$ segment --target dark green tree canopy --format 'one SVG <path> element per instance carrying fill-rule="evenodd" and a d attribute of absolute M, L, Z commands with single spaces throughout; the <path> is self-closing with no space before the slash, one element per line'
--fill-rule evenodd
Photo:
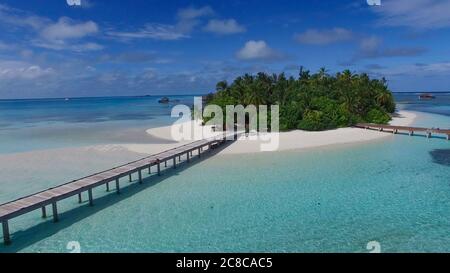
<path fill-rule="evenodd" d="M 332 129 L 342 127 L 347 127 L 359 122 L 387 123 L 391 118 L 389 114 L 395 112 L 395 105 L 392 93 L 388 88 L 385 79 L 372 79 L 366 74 L 354 74 L 348 70 L 331 75 L 323 68 L 313 74 L 301 67 L 298 78 L 288 77 L 283 73 L 269 75 L 265 73 L 259 73 L 255 75 L 246 74 L 236 78 L 230 85 L 225 81 L 217 83 L 216 92 L 208 95 L 205 103 L 219 105 L 225 110 L 226 105 L 279 105 L 280 109 L 280 130 L 286 130 L 299 129 L 315 131 Z"/>

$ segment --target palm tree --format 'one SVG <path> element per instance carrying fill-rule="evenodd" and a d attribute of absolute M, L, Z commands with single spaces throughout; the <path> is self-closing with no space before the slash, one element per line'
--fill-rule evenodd
<path fill-rule="evenodd" d="M 319 71 L 318 76 L 320 80 L 321 78 L 321 80 L 328 76 L 327 73 L 327 71 L 325 67 L 323 67 L 319 69 Z"/>
<path fill-rule="evenodd" d="M 217 83 L 216 86 L 216 91 L 219 92 L 226 90 L 228 88 L 228 84 L 227 81 L 221 81 Z"/>

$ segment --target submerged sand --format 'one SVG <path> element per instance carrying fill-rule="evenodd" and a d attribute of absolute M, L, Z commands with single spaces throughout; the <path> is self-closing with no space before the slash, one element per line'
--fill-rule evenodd
<path fill-rule="evenodd" d="M 2 187 L 0 191 L 0 203 L 27 194 L 53 186 L 97 172 L 104 170 L 141 158 L 149 154 L 157 153 L 193 141 L 191 140 L 176 141 L 172 138 L 171 126 L 147 129 L 146 134 L 153 142 L 149 144 L 144 141 L 139 142 L 144 144 L 122 144 L 96 145 L 85 147 L 78 147 L 42 150 L 0 155 L 0 164 L 2 172 Z M 295 150 L 325 146 L 362 142 L 394 137 L 392 134 L 355 128 L 343 128 L 339 129 L 321 132 L 310 132 L 299 130 L 280 133 L 278 151 Z M 219 154 L 232 154 L 255 153 L 261 152 L 261 141 L 241 137 L 239 140 L 224 148 Z M 415 113 L 403 111 L 392 120 L 391 124 L 402 126 L 410 125 L 416 117 Z M 205 137 L 213 135 L 211 128 L 205 128 L 196 123 L 193 128 L 197 132 L 203 131 L 207 133 Z"/>

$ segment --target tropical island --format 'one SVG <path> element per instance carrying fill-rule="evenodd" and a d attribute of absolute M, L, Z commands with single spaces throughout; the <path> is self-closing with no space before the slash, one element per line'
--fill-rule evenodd
<path fill-rule="evenodd" d="M 298 129 L 309 131 L 320 131 L 352 126 L 357 123 L 362 122 L 385 124 L 391 120 L 391 115 L 395 110 L 395 104 L 394 99 L 385 79 L 371 79 L 366 73 L 354 74 L 348 70 L 331 75 L 323 68 L 313 74 L 301 67 L 298 78 L 288 77 L 283 73 L 270 75 L 261 72 L 256 75 L 245 74 L 236 78 L 230 85 L 224 80 L 217 83 L 215 93 L 211 93 L 206 96 L 206 104 L 215 104 L 221 106 L 224 110 L 226 105 L 270 105 L 280 105 L 280 113 L 279 124 L 281 132 Z"/>

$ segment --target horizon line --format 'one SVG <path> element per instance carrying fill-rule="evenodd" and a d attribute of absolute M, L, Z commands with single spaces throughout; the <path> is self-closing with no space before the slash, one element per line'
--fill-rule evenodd
<path fill-rule="evenodd" d="M 103 98 L 137 98 L 142 97 L 140 98 L 151 97 L 160 97 L 181 96 L 203 96 L 209 93 L 204 93 L 206 94 L 174 94 L 170 95 L 166 94 L 165 95 L 161 94 L 153 95 L 147 94 L 149 95 L 122 95 L 100 96 L 85 96 L 73 97 L 69 96 L 63 97 L 38 97 L 32 98 L 34 97 L 28 98 L 0 98 L 0 101 L 15 100 L 54 100 L 75 99 L 82 99 Z"/>
<path fill-rule="evenodd" d="M 128 98 L 151 97 L 159 97 L 182 96 L 203 96 L 213 92 L 205 93 L 200 94 L 200 93 L 194 94 L 196 93 L 188 94 L 158 94 L 152 95 L 148 94 L 140 95 L 122 95 L 100 96 L 85 96 L 73 97 L 69 96 L 65 97 L 38 97 L 32 98 L 34 97 L 28 98 L 0 98 L 0 101 L 17 100 L 53 100 L 76 99 L 82 99 L 105 98 Z M 450 91 L 432 91 L 428 92 L 416 91 L 391 91 L 391 93 L 406 93 L 410 94 L 423 93 L 429 93 L 433 94 L 437 93 L 442 94 L 446 94 L 446 93 L 450 94 Z"/>

